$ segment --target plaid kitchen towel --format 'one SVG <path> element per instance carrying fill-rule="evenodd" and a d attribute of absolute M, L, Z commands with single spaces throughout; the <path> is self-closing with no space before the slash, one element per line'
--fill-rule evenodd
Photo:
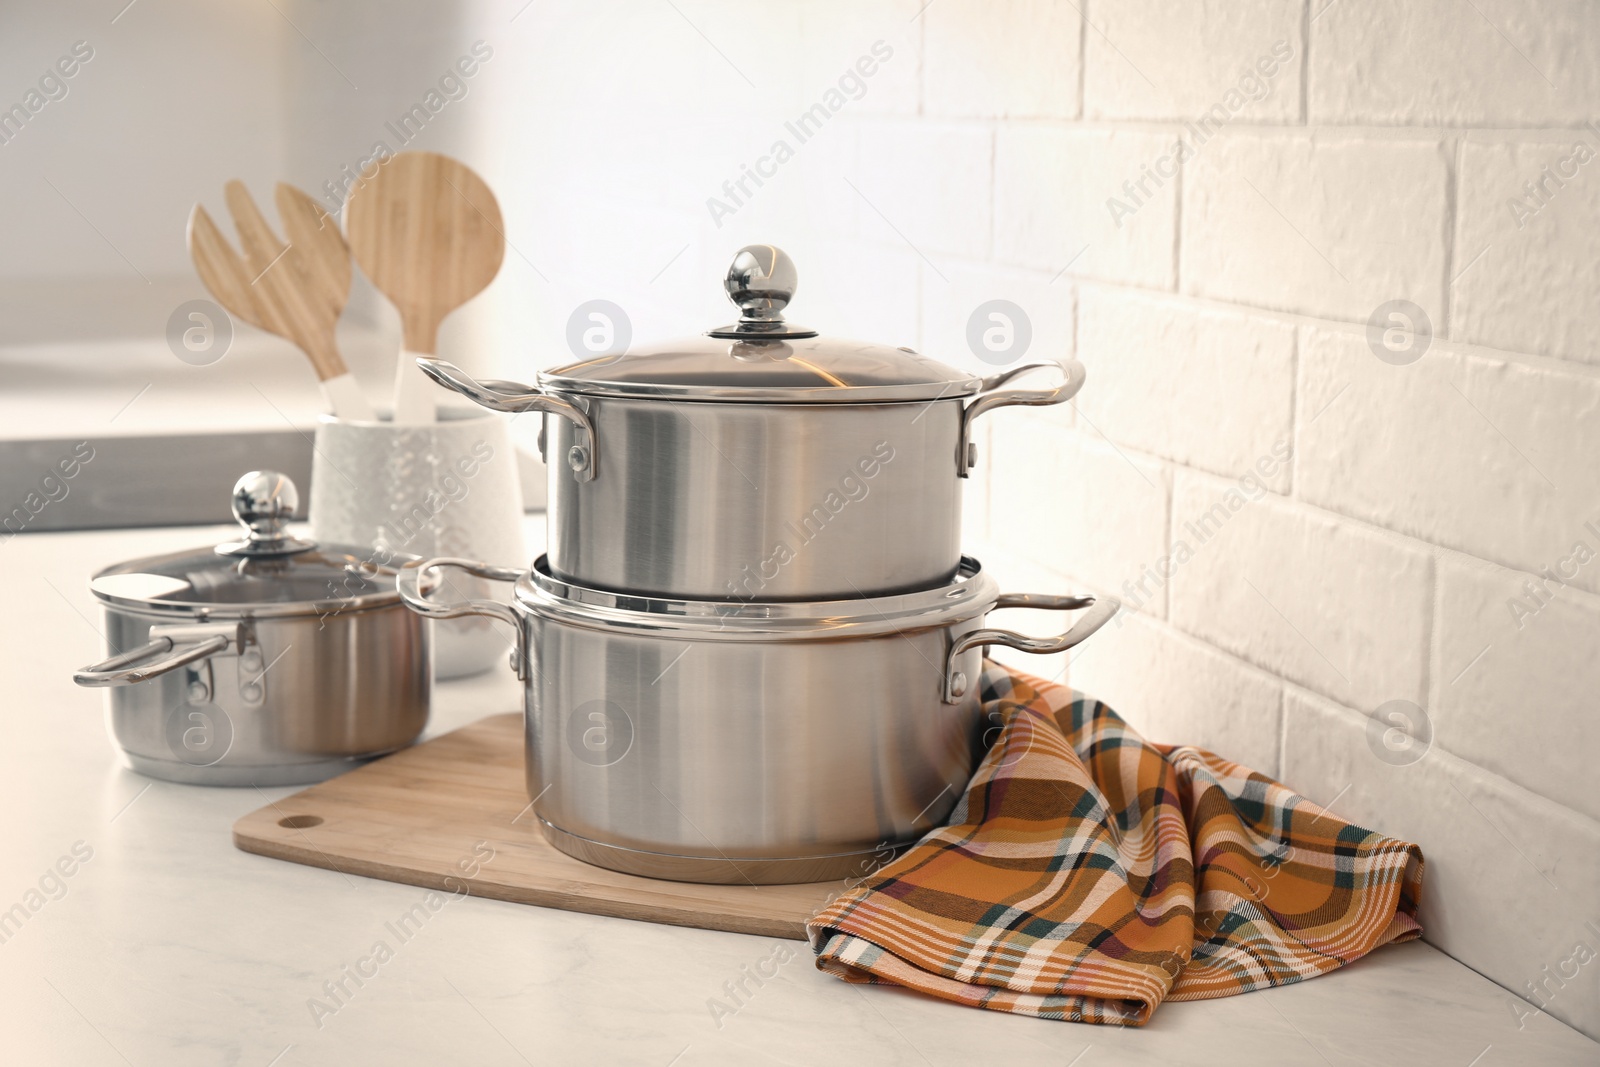
<path fill-rule="evenodd" d="M 1051 1018 L 1115 1025 L 1143 1025 L 1162 1001 L 1208 999 L 1299 981 L 1339 967 L 1384 944 L 1414 939 L 1424 859 L 1418 846 L 1346 823 L 1269 778 L 1197 748 L 1146 743 L 1109 707 L 1067 689 L 986 662 L 983 683 L 984 709 L 998 734 L 946 825 L 829 905 L 807 925 L 818 968 L 851 982 L 895 984 L 968 1005 Z"/>

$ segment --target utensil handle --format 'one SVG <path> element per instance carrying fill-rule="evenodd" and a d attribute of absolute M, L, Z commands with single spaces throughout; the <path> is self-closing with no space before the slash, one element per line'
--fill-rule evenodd
<path fill-rule="evenodd" d="M 398 363 L 394 396 L 394 425 L 423 425 L 435 422 L 437 417 L 435 401 L 428 380 L 418 369 L 418 360 L 431 358 L 425 354 L 402 350 Z"/>
<path fill-rule="evenodd" d="M 227 624 L 226 629 L 207 627 L 174 628 L 167 634 L 158 633 L 148 644 L 78 670 L 73 677 L 76 684 L 86 687 L 108 687 L 134 684 L 163 675 L 178 668 L 227 650 L 236 638 L 237 625 Z M 174 654 L 152 662 L 145 661 L 171 651 L 182 642 L 197 637 L 202 637 L 199 643 L 179 648 Z"/>
<path fill-rule="evenodd" d="M 417 357 L 416 366 L 437 384 L 454 391 L 489 409 L 509 413 L 537 411 L 566 419 L 575 425 L 574 443 L 564 459 L 578 482 L 588 482 L 596 476 L 598 467 L 597 437 L 593 421 L 587 411 L 567 399 L 544 391 L 538 387 L 502 380 L 476 380 L 449 362 L 430 357 Z"/>
<path fill-rule="evenodd" d="M 966 407 L 963 416 L 958 454 L 958 475 L 963 478 L 967 477 L 973 464 L 974 455 L 971 446 L 971 430 L 973 421 L 989 411 L 1006 406 L 1046 406 L 1065 402 L 1077 394 L 1086 380 L 1086 370 L 1077 360 L 1039 361 L 1021 365 L 983 379 L 980 395 Z M 1044 368 L 1058 369 L 1063 377 L 1062 383 L 1051 389 L 995 391 L 1012 380 L 1027 373 Z"/>
<path fill-rule="evenodd" d="M 323 380 L 321 384 L 325 398 L 333 415 L 342 420 L 370 422 L 376 421 L 375 412 L 353 376 L 348 371 Z"/>
<path fill-rule="evenodd" d="M 526 678 L 523 632 L 520 620 L 509 604 L 488 600 L 470 600 L 454 604 L 443 604 L 430 599 L 421 589 L 420 582 L 423 574 L 436 568 L 452 567 L 463 570 L 472 575 L 492 581 L 515 582 L 522 577 L 524 571 L 456 557 L 438 557 L 401 567 L 396 579 L 396 586 L 401 598 L 411 610 L 432 619 L 448 619 L 466 616 L 484 616 L 504 622 L 511 626 L 516 636 L 512 665 L 518 680 Z"/>
<path fill-rule="evenodd" d="M 996 599 L 995 609 L 1020 608 L 1065 611 L 1089 608 L 1066 632 L 1052 637 L 1031 637 L 1004 629 L 986 628 L 971 631 L 954 640 L 947 655 L 945 666 L 944 702 L 955 703 L 968 692 L 973 681 L 957 668 L 957 661 L 962 654 L 974 648 L 1001 645 L 1032 654 L 1052 654 L 1068 650 L 1092 635 L 1114 616 L 1121 607 L 1117 598 L 1098 598 L 1091 596 L 1057 596 L 1037 594 L 1005 594 Z"/>

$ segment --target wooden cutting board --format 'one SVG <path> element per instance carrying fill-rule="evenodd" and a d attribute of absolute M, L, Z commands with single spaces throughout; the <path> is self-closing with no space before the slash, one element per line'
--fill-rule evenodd
<path fill-rule="evenodd" d="M 636 877 L 592 866 L 554 849 L 539 830 L 525 791 L 522 715 L 501 713 L 356 769 L 246 815 L 233 824 L 233 841 L 242 850 L 292 862 L 455 893 L 464 885 L 476 896 L 630 919 L 803 940 L 806 920 L 849 884 L 845 881 L 792 885 L 754 886 L 701 885 Z"/>

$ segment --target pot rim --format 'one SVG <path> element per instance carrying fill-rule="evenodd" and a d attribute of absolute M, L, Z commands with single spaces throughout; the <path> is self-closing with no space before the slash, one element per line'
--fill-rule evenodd
<path fill-rule="evenodd" d="M 541 371 L 536 378 L 541 388 L 556 394 L 644 400 L 720 403 L 782 404 L 811 407 L 847 407 L 861 405 L 928 403 L 946 400 L 960 401 L 982 390 L 983 379 L 975 376 L 959 381 L 910 385 L 854 386 L 845 389 L 831 388 L 715 386 L 662 383 L 605 381 L 567 376 Z"/>
<path fill-rule="evenodd" d="M 515 605 L 519 611 L 586 628 L 693 640 L 772 641 L 829 640 L 919 632 L 979 618 L 994 608 L 999 596 L 997 584 L 977 559 L 963 555 L 956 579 L 931 589 L 878 597 L 849 598 L 804 602 L 683 600 L 613 592 L 578 585 L 552 576 L 545 554 L 515 584 Z"/>
<path fill-rule="evenodd" d="M 292 601 L 248 601 L 164 600 L 115 593 L 106 588 L 101 579 L 145 573 L 151 566 L 192 556 L 196 549 L 143 558 L 103 568 L 90 578 L 90 591 L 103 606 L 154 618 L 205 621 L 238 621 L 257 619 L 329 616 L 401 606 L 400 593 L 393 587 L 354 596 Z M 401 567 L 416 567 L 421 561 L 419 557 L 399 556 L 399 566 L 372 564 L 380 575 L 396 574 Z M 426 589 L 436 586 L 438 580 L 423 575 L 422 583 Z M 350 546 L 326 546 L 333 549 Z"/>
<path fill-rule="evenodd" d="M 400 604 L 398 596 L 391 600 L 372 598 L 359 603 L 355 600 L 309 602 L 257 603 L 222 605 L 214 603 L 141 601 L 107 596 L 92 590 L 103 606 L 125 615 L 162 621 L 189 620 L 197 623 L 216 622 L 246 622 L 258 620 L 333 617 L 375 612 L 395 607 Z"/>

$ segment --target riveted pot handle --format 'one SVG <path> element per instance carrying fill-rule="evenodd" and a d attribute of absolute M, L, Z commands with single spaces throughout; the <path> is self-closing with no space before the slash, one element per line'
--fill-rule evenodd
<path fill-rule="evenodd" d="M 423 574 L 436 568 L 453 567 L 478 577 L 494 581 L 514 582 L 522 577 L 523 571 L 461 558 L 441 557 L 402 566 L 397 574 L 396 585 L 401 598 L 411 610 L 432 619 L 447 619 L 468 616 L 483 616 L 499 620 L 511 626 L 516 636 L 512 665 L 518 679 L 525 678 L 523 632 L 520 620 L 509 604 L 488 600 L 471 600 L 454 604 L 443 604 L 430 599 L 420 588 L 420 581 Z"/>
<path fill-rule="evenodd" d="M 578 482 L 592 481 L 597 472 L 596 436 L 593 421 L 587 411 L 572 401 L 525 384 L 495 379 L 476 380 L 448 361 L 420 356 L 416 361 L 419 368 L 436 383 L 458 393 L 491 410 L 512 413 L 536 411 L 557 415 L 573 423 L 575 428 L 574 443 L 565 459 Z"/>
<path fill-rule="evenodd" d="M 1086 379 L 1086 371 L 1082 364 L 1074 360 L 1059 361 L 1041 361 L 1022 365 L 983 379 L 979 396 L 964 410 L 958 456 L 958 473 L 960 477 L 967 477 L 975 458 L 971 440 L 971 428 L 974 420 L 989 411 L 1006 406 L 1047 406 L 1065 402 L 1077 394 Z M 1060 371 L 1064 381 L 1051 389 L 995 391 L 1012 380 L 1024 374 L 1043 368 L 1052 368 Z"/>
<path fill-rule="evenodd" d="M 973 648 L 1001 645 L 1032 654 L 1055 654 L 1070 649 L 1098 631 L 1121 607 L 1117 598 L 1098 598 L 1091 596 L 1056 596 L 1036 594 L 1006 594 L 997 599 L 995 608 L 1029 608 L 1064 611 L 1088 609 L 1066 632 L 1052 637 L 1031 637 L 1007 630 L 991 628 L 978 629 L 962 635 L 953 642 L 946 658 L 944 696 L 945 703 L 955 703 L 969 691 L 972 683 L 957 667 L 959 656 Z"/>
<path fill-rule="evenodd" d="M 215 626 L 172 627 L 168 633 L 152 629 L 152 640 L 145 645 L 76 671 L 73 677 L 75 684 L 86 687 L 110 687 L 136 684 L 165 674 L 178 668 L 227 650 L 237 639 L 237 623 Z M 201 639 L 195 644 L 185 643 L 196 638 Z"/>

